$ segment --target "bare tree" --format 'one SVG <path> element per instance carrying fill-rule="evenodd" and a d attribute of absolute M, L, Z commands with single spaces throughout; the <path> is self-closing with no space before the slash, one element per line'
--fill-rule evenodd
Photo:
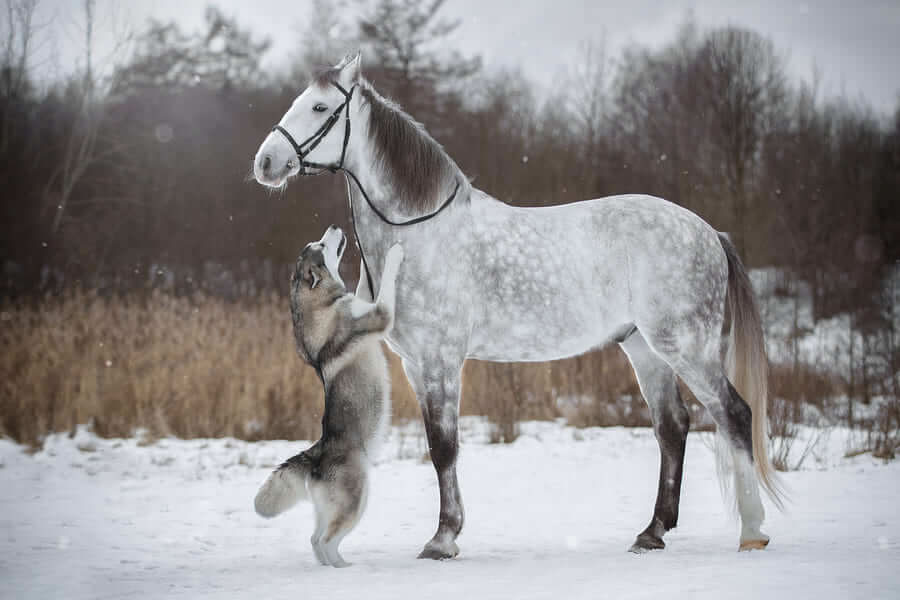
<path fill-rule="evenodd" d="M 569 88 L 569 107 L 576 120 L 575 125 L 580 136 L 584 140 L 585 150 L 590 153 L 598 149 L 601 140 L 606 132 L 605 125 L 610 118 L 610 104 L 608 94 L 611 75 L 611 66 L 607 54 L 605 37 L 598 41 L 584 41 L 579 46 L 578 56 L 571 74 L 567 79 L 567 88 Z"/>
<path fill-rule="evenodd" d="M 4 42 L 0 59 L 0 93 L 5 99 L 2 117 L 2 131 L 0 131 L 0 156 L 5 155 L 11 135 L 11 129 L 15 115 L 14 111 L 10 110 L 13 103 L 23 101 L 29 84 L 28 75 L 28 68 L 34 47 L 34 39 L 38 26 L 35 22 L 34 17 L 39 0 L 6 0 L 6 17 Z"/>
<path fill-rule="evenodd" d="M 613 106 L 610 96 L 613 66 L 608 55 L 605 36 L 598 41 L 588 40 L 579 45 L 578 57 L 570 74 L 565 79 L 565 93 L 568 110 L 572 116 L 571 124 L 573 137 L 579 141 L 582 171 L 579 176 L 587 182 L 585 193 L 592 195 L 603 193 L 602 179 L 621 163 L 617 153 L 613 153 L 610 147 Z"/>
<path fill-rule="evenodd" d="M 57 234 L 70 208 L 74 191 L 92 167 L 101 161 L 109 159 L 121 150 L 121 143 L 108 143 L 101 149 L 98 138 L 108 106 L 110 86 L 111 79 L 102 74 L 102 70 L 113 70 L 116 62 L 122 61 L 131 41 L 130 30 L 119 28 L 114 22 L 109 25 L 118 31 L 113 47 L 106 59 L 112 61 L 112 65 L 98 64 L 94 53 L 95 29 L 97 25 L 96 0 L 83 0 L 83 62 L 80 72 L 69 81 L 65 91 L 65 98 L 71 117 L 70 127 L 63 140 L 63 155 L 48 179 L 43 190 L 44 210 L 52 210 L 53 216 L 50 226 L 51 235 Z M 110 19 L 115 19 L 115 13 L 106 15 Z"/>
<path fill-rule="evenodd" d="M 696 92 L 707 111 L 709 140 L 718 155 L 733 211 L 733 219 L 730 225 L 736 247 L 746 255 L 746 233 L 750 228 L 748 221 L 751 217 L 748 206 L 753 196 L 752 182 L 758 181 L 756 170 L 759 164 L 759 154 L 775 116 L 782 112 L 786 95 L 786 86 L 783 61 L 777 54 L 771 41 L 754 32 L 734 27 L 727 27 L 710 32 L 699 50 L 695 66 L 698 71 Z"/>
<path fill-rule="evenodd" d="M 80 80 L 75 86 L 74 95 L 78 104 L 75 112 L 76 116 L 67 140 L 63 159 L 58 168 L 48 180 L 45 195 L 49 197 L 56 205 L 50 231 L 53 235 L 58 231 L 74 189 L 94 160 L 94 156 L 101 113 L 95 103 L 95 86 L 92 54 L 95 0 L 84 0 L 83 6 L 85 22 L 84 33 L 84 54 L 85 62 Z"/>
<path fill-rule="evenodd" d="M 616 178 L 625 190 L 659 194 L 676 203 L 687 206 L 702 214 L 713 223 L 719 223 L 724 209 L 717 197 L 717 177 L 711 172 L 713 161 L 705 120 L 706 108 L 698 97 L 697 88 L 699 84 L 694 66 L 701 43 L 700 34 L 691 21 L 681 27 L 674 42 L 657 52 L 638 47 L 627 49 L 620 60 L 613 88 L 615 114 L 612 122 L 614 142 L 623 155 Z"/>
<path fill-rule="evenodd" d="M 292 67 L 288 81 L 292 88 L 309 79 L 316 70 L 332 65 L 341 57 L 360 47 L 360 32 L 355 23 L 349 23 L 343 18 L 349 5 L 359 3 L 354 1 L 313 0 L 309 21 L 298 32 L 303 45 L 299 48 L 300 58 Z"/>
<path fill-rule="evenodd" d="M 458 51 L 446 49 L 446 38 L 458 28 L 460 21 L 440 18 L 439 13 L 446 0 L 379 0 L 369 14 L 360 19 L 359 25 L 362 38 L 375 57 L 384 81 L 379 81 L 379 86 L 417 115 L 426 110 L 434 110 L 434 106 L 441 97 L 434 92 L 440 87 L 455 84 L 477 72 L 481 65 L 480 57 L 464 58 Z"/>

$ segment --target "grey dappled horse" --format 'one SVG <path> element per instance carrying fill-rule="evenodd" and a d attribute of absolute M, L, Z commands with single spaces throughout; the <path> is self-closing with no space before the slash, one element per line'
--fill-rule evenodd
<path fill-rule="evenodd" d="M 626 352 L 650 410 L 661 452 L 658 495 L 652 520 L 630 549 L 637 552 L 664 547 L 663 534 L 676 525 L 689 417 L 675 384 L 678 375 L 708 410 L 729 448 L 741 524 L 740 549 L 763 548 L 769 538 L 759 530 L 764 517 L 757 479 L 778 499 L 765 441 L 767 384 L 767 362 L 760 319 L 749 279 L 731 244 L 698 216 L 663 199 L 642 195 L 617 196 L 544 208 L 511 207 L 473 187 L 455 163 L 419 124 L 382 96 L 361 76 L 359 54 L 318 75 L 262 143 L 254 160 L 254 177 L 264 186 L 281 187 L 291 176 L 341 170 L 347 175 L 352 214 L 363 259 L 357 294 L 373 298 L 389 247 L 402 242 L 407 257 L 397 281 L 396 322 L 387 341 L 400 358 L 422 410 L 428 442 L 441 493 L 438 529 L 419 557 L 448 558 L 459 553 L 455 541 L 465 518 L 456 472 L 461 372 L 466 358 L 494 361 L 543 361 L 575 356 L 617 341 Z M 730 311 L 730 338 L 723 336 L 726 301 Z"/>

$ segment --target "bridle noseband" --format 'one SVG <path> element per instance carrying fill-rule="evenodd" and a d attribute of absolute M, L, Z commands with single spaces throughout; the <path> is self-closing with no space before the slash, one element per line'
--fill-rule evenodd
<path fill-rule="evenodd" d="M 348 194 L 351 204 L 351 219 L 358 248 L 359 248 L 370 292 L 374 298 L 375 290 L 365 254 L 358 234 L 352 202 L 352 194 L 349 194 L 349 179 L 353 180 L 369 206 L 384 223 L 394 226 L 408 226 L 424 222 L 436 216 L 452 203 L 460 188 L 460 182 L 457 181 L 452 193 L 438 209 L 431 213 L 403 221 L 394 221 L 385 216 L 372 202 L 356 175 L 344 166 L 344 161 L 351 131 L 350 112 L 350 105 L 353 94 L 359 84 L 354 84 L 349 90 L 345 90 L 338 82 L 329 82 L 342 93 L 345 99 L 313 134 L 298 144 L 290 133 L 283 126 L 275 125 L 272 130 L 281 133 L 293 147 L 297 156 L 302 175 L 318 174 L 304 172 L 305 168 L 325 170 L 334 173 L 342 170 L 348 177 Z M 339 162 L 335 164 L 326 164 L 309 161 L 304 158 L 310 154 L 329 133 L 339 119 L 342 111 L 346 114 L 342 148 Z"/>

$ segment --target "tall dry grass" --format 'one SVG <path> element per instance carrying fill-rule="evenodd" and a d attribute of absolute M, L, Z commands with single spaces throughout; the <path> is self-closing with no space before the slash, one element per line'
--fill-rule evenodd
<path fill-rule="evenodd" d="M 90 423 L 101 436 L 129 436 L 142 427 L 154 435 L 173 435 L 185 438 L 231 436 L 246 439 L 271 438 L 308 439 L 318 437 L 323 404 L 323 389 L 313 370 L 302 362 L 295 352 L 286 300 L 272 296 L 250 303 L 236 304 L 207 297 L 179 298 L 157 293 L 145 298 L 134 297 L 107 299 L 88 293 L 73 293 L 62 299 L 49 299 L 37 305 L 4 306 L 0 315 L 3 352 L 0 362 L 0 432 L 22 442 L 35 443 L 47 432 L 67 430 L 77 424 Z M 394 395 L 397 415 L 414 416 L 415 404 L 403 378 L 395 375 L 399 390 Z"/>
<path fill-rule="evenodd" d="M 231 436 L 243 439 L 315 439 L 319 436 L 324 394 L 316 373 L 296 355 L 286 298 L 273 295 L 236 303 L 200 295 L 188 298 L 163 294 L 108 298 L 78 291 L 59 298 L 0 306 L 0 434 L 28 444 L 38 444 L 46 433 L 71 430 L 75 425 L 89 423 L 100 436 L 129 436 L 142 429 L 150 436 L 207 437 Z M 469 361 L 463 373 L 462 414 L 486 416 L 492 424 L 491 440 L 506 443 L 517 439 L 519 421 L 565 418 L 574 426 L 647 426 L 651 421 L 626 358 L 617 347 L 562 361 L 512 364 Z M 773 368 L 772 390 L 783 401 L 773 406 L 770 416 L 773 456 L 787 455 L 805 408 L 815 399 L 836 395 L 835 381 L 808 369 Z M 396 356 L 387 351 L 392 375 L 394 421 L 419 419 L 419 408 Z M 873 452 L 892 456 L 897 446 L 895 401 L 892 416 L 877 422 L 888 434 L 873 437 Z M 702 410 L 686 389 L 682 392 L 691 409 L 694 427 L 707 427 Z"/>
<path fill-rule="evenodd" d="M 287 300 L 274 295 L 237 303 L 199 295 L 185 299 L 157 292 L 147 296 L 104 298 L 88 292 L 74 292 L 60 298 L 0 307 L 0 340 L 4 349 L 0 359 L 0 433 L 21 442 L 35 444 L 48 432 L 71 430 L 77 424 L 91 423 L 98 435 L 128 436 L 143 428 L 151 436 L 206 437 L 232 436 L 244 439 L 317 439 L 323 406 L 323 389 L 313 370 L 302 362 L 295 352 Z M 519 420 L 565 417 L 581 425 L 618 424 L 616 399 L 629 395 L 640 401 L 630 368 L 618 348 L 565 361 L 514 365 L 469 361 L 463 375 L 462 414 L 486 415 L 494 424 L 496 441 L 513 441 Z M 395 422 L 419 418 L 419 409 L 396 356 L 388 352 L 393 384 L 393 411 Z M 593 395 L 597 403 L 558 402 Z"/>
<path fill-rule="evenodd" d="M 100 436 L 129 436 L 142 429 L 150 436 L 207 437 L 231 436 L 243 439 L 315 439 L 319 436 L 324 394 L 316 374 L 296 355 L 286 298 L 273 295 L 236 303 L 200 295 L 180 298 L 162 293 L 139 296 L 104 298 L 88 292 L 73 292 L 61 298 L 48 298 L 39 302 L 0 305 L 0 434 L 28 444 L 38 444 L 46 433 L 71 430 L 75 425 L 89 423 Z M 517 438 L 519 421 L 564 418 L 576 426 L 647 426 L 651 421 L 626 358 L 617 347 L 562 361 L 512 364 L 469 361 L 463 373 L 462 414 L 487 416 L 492 425 L 491 440 L 508 443 Z M 775 367 L 772 379 L 773 394 L 782 400 L 770 411 L 773 456 L 788 455 L 806 406 L 837 394 L 834 379 L 808 369 Z M 419 419 L 419 408 L 396 356 L 387 351 L 392 375 L 394 421 Z M 872 452 L 893 457 L 897 447 L 897 402 L 887 403 L 872 424 Z M 684 387 L 694 427 L 708 427 L 703 411 Z"/>

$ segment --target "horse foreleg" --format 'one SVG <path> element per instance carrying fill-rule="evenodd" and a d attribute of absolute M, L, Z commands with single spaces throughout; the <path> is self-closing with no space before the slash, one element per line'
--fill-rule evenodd
<path fill-rule="evenodd" d="M 455 541 L 463 526 L 464 516 L 462 500 L 457 479 L 456 466 L 458 451 L 458 417 L 461 386 L 461 365 L 431 367 L 423 372 L 404 360 L 404 368 L 417 397 L 423 416 L 430 455 L 437 474 L 440 494 L 440 513 L 437 531 L 421 552 L 418 558 L 445 559 L 455 557 L 459 551 Z"/>
<path fill-rule="evenodd" d="M 643 396 L 649 407 L 661 454 L 658 493 L 652 519 L 646 529 L 638 535 L 629 551 L 637 553 L 664 548 L 663 535 L 677 524 L 685 447 L 689 426 L 689 416 L 678 389 L 675 373 L 665 361 L 653 352 L 639 332 L 634 334 L 621 344 L 633 367 Z"/>

